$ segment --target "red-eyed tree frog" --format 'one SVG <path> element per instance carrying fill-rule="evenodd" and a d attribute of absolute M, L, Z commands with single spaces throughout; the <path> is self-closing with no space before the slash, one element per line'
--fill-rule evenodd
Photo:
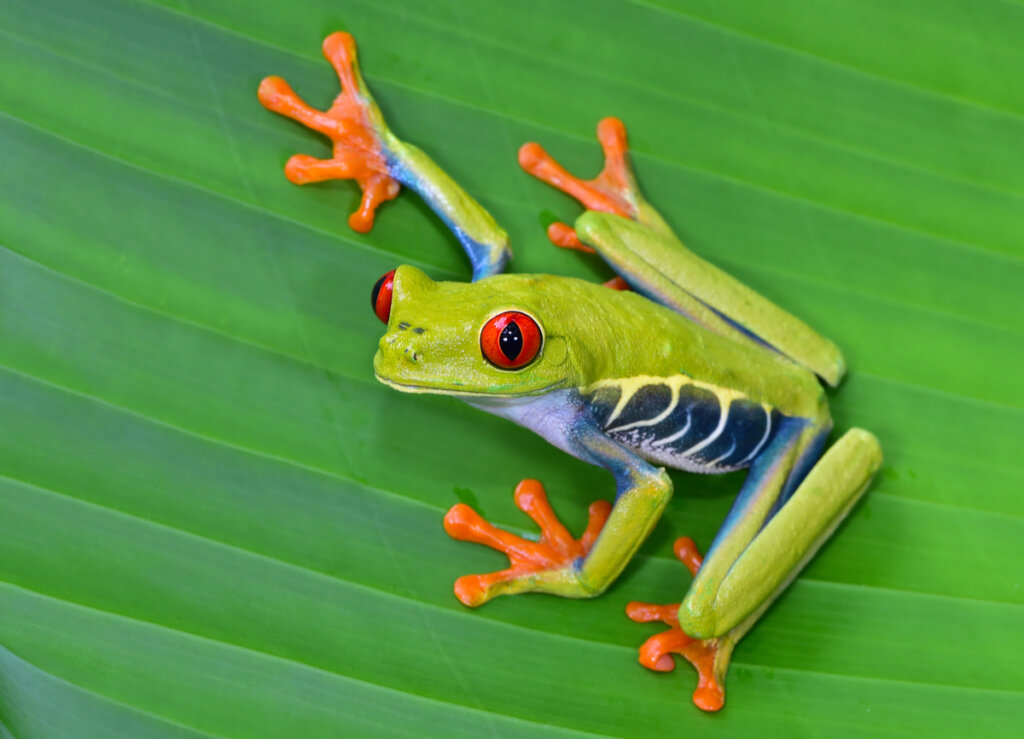
<path fill-rule="evenodd" d="M 361 76 L 351 35 L 335 32 L 322 46 L 344 89 L 327 113 L 310 108 L 279 78 L 265 78 L 258 92 L 263 105 L 332 138 L 334 158 L 291 157 L 284 171 L 297 184 L 341 178 L 354 178 L 364 190 L 362 205 L 348 220 L 355 230 L 369 231 L 377 207 L 407 185 L 429 204 L 462 242 L 474 270 L 471 283 L 435 282 L 415 267 L 401 266 L 375 284 L 370 302 L 387 329 L 373 362 L 377 379 L 400 392 L 448 394 L 529 428 L 565 452 L 611 471 L 616 483 L 615 503 L 593 503 L 585 533 L 576 540 L 558 520 L 537 480 L 523 480 L 516 490 L 516 502 L 542 529 L 538 541 L 527 540 L 493 526 L 464 504 L 454 505 L 443 521 L 449 535 L 506 552 L 511 567 L 496 573 L 460 577 L 454 593 L 466 606 L 477 606 L 496 596 L 535 591 L 580 599 L 599 595 L 614 581 L 654 527 L 672 496 L 672 483 L 663 466 L 703 473 L 750 469 L 736 501 L 703 559 L 687 537 L 676 541 L 676 554 L 695 576 L 680 605 L 628 604 L 627 615 L 637 621 L 663 620 L 670 628 L 641 647 L 640 663 L 657 671 L 673 669 L 673 651 L 691 660 L 701 676 L 693 701 L 704 710 L 718 710 L 724 703 L 724 679 L 734 646 L 797 574 L 866 491 L 883 458 L 877 439 L 864 429 L 851 429 L 825 450 L 832 423 L 820 380 L 835 387 L 845 372 L 844 361 L 836 346 L 794 317 L 686 249 L 638 189 L 628 162 L 625 128 L 616 118 L 604 119 L 597 128 L 607 163 L 597 178 L 584 182 L 570 175 L 536 144 L 526 144 L 518 155 L 524 170 L 577 198 L 587 209 L 572 226 L 553 224 L 548 235 L 556 244 L 599 253 L 620 277 L 606 286 L 552 275 L 500 274 L 510 255 L 506 234 L 487 212 L 420 150 L 397 139 L 386 125 Z"/>

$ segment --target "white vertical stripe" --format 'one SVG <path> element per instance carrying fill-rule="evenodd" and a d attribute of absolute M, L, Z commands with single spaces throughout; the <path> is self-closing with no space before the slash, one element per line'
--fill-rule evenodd
<path fill-rule="evenodd" d="M 731 455 L 735 451 L 736 447 L 736 442 L 734 438 L 731 446 L 727 452 L 719 457 L 712 461 L 707 463 L 707 467 L 713 467 L 715 466 L 724 459 Z"/>
<path fill-rule="evenodd" d="M 684 436 L 689 430 L 692 420 L 690 411 L 688 409 L 687 414 L 687 420 L 686 424 L 682 429 L 671 435 L 663 439 L 651 441 L 651 446 L 662 446 L 670 443 Z"/>
<path fill-rule="evenodd" d="M 662 412 L 650 419 L 636 421 L 613 428 L 605 429 L 609 432 L 627 430 L 635 427 L 656 425 L 669 416 L 673 411 L 678 403 L 679 397 L 679 387 L 675 384 L 669 384 L 671 395 L 667 408 Z M 668 384 L 666 383 L 651 383 L 654 384 Z M 609 418 L 609 423 L 614 419 Z M 617 417 L 618 413 L 613 415 Z M 649 385 L 644 387 L 651 387 Z"/>
<path fill-rule="evenodd" d="M 736 465 L 742 465 L 755 457 L 760 451 L 763 446 L 766 442 L 770 434 L 772 427 L 772 422 L 771 413 L 767 406 L 762 404 L 761 408 L 765 411 L 766 417 L 766 428 L 764 434 L 754 450 Z"/>
<path fill-rule="evenodd" d="M 713 433 L 706 438 L 692 447 L 681 453 L 681 456 L 688 457 L 709 445 L 717 439 L 723 431 L 728 420 L 729 412 L 732 401 L 730 397 L 728 404 L 723 404 L 721 400 L 716 393 L 716 399 L 720 403 L 721 413 L 719 422 Z"/>

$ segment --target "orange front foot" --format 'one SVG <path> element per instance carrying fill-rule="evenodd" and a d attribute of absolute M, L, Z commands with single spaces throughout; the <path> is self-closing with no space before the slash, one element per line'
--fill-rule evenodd
<path fill-rule="evenodd" d="M 628 149 L 625 126 L 619 119 L 610 117 L 601 120 L 596 130 L 605 156 L 605 165 L 599 175 L 592 180 L 584 181 L 570 174 L 537 143 L 524 143 L 519 152 L 519 163 L 525 171 L 575 198 L 589 210 L 611 213 L 634 219 L 637 214 L 639 193 L 628 162 Z M 548 227 L 548 238 L 557 246 L 588 251 L 594 251 L 580 243 L 571 227 L 563 223 L 555 223 Z"/>
<path fill-rule="evenodd" d="M 606 501 L 597 501 L 589 507 L 589 522 L 581 539 L 575 539 L 558 519 L 550 505 L 542 484 L 536 480 L 527 479 L 520 482 L 515 491 L 515 504 L 541 528 L 541 536 L 536 543 L 499 529 L 486 521 L 467 505 L 459 503 L 450 509 L 444 520 L 445 531 L 453 538 L 485 545 L 508 555 L 511 566 L 504 570 L 484 575 L 469 575 L 458 578 L 453 588 L 457 597 L 465 606 L 476 607 L 498 595 L 532 591 L 544 591 L 573 597 L 575 578 L 574 564 L 589 552 L 611 511 L 611 504 Z"/>
<path fill-rule="evenodd" d="M 631 620 L 638 622 L 660 621 L 668 625 L 669 629 L 650 638 L 639 648 L 639 662 L 649 669 L 662 672 L 671 671 L 676 665 L 670 653 L 679 654 L 686 658 L 698 672 L 699 678 L 698 686 L 693 694 L 693 703 L 704 711 L 718 711 L 724 704 L 724 671 L 726 667 L 719 658 L 720 639 L 699 640 L 686 635 L 679 626 L 677 615 L 680 604 L 660 605 L 632 601 L 626 608 L 626 613 Z M 695 576 L 702 560 L 693 540 L 688 537 L 682 537 L 675 542 L 674 548 L 676 555 Z"/>
<path fill-rule="evenodd" d="M 349 217 L 349 225 L 362 234 L 372 229 L 376 209 L 384 202 L 397 196 L 401 187 L 389 170 L 381 139 L 384 124 L 359 72 L 355 41 L 349 33 L 337 32 L 327 37 L 323 43 L 323 53 L 336 70 L 343 89 L 327 112 L 323 112 L 308 106 L 281 77 L 267 77 L 261 82 L 258 93 L 261 103 L 269 110 L 291 118 L 331 139 L 333 143 L 333 157 L 324 161 L 305 155 L 296 155 L 290 158 L 285 167 L 286 178 L 297 185 L 334 179 L 355 179 L 364 194 L 359 209 Z"/>

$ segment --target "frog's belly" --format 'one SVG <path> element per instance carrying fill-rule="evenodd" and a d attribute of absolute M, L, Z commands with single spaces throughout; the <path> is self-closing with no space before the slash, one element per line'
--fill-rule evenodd
<path fill-rule="evenodd" d="M 783 416 L 768 404 L 755 402 L 738 393 L 693 382 L 686 375 L 669 378 L 638 378 L 602 381 L 586 391 L 584 395 L 594 419 L 609 437 L 630 448 L 649 461 L 694 472 L 721 473 L 749 466 L 758 453 L 768 445 Z"/>

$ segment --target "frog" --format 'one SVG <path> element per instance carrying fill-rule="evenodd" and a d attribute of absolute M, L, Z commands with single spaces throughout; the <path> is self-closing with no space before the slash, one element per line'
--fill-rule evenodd
<path fill-rule="evenodd" d="M 331 138 L 334 147 L 330 160 L 295 154 L 284 167 L 287 178 L 298 185 L 333 179 L 356 179 L 364 197 L 348 222 L 356 231 L 369 231 L 378 208 L 407 186 L 432 208 L 464 248 L 472 268 L 471 282 L 435 281 L 417 267 L 403 264 L 382 277 L 371 289 L 371 307 L 387 327 L 372 362 L 376 380 L 400 392 L 454 396 L 479 409 L 523 426 L 573 457 L 608 470 L 615 480 L 614 502 L 598 500 L 589 507 L 587 527 L 577 539 L 558 518 L 540 481 L 525 478 L 515 487 L 514 503 L 539 526 L 539 537 L 525 538 L 490 523 L 465 502 L 454 505 L 444 517 L 444 529 L 455 539 L 487 546 L 508 555 L 510 566 L 494 573 L 459 576 L 453 590 L 464 606 L 477 607 L 500 595 L 542 593 L 571 598 L 590 598 L 606 592 L 648 538 L 672 499 L 673 483 L 665 468 L 712 475 L 747 469 L 741 490 L 704 555 L 690 537 L 678 537 L 672 549 L 693 578 L 681 601 L 664 604 L 629 602 L 625 614 L 636 622 L 660 622 L 669 628 L 649 638 L 639 649 L 639 663 L 654 671 L 671 671 L 679 654 L 698 670 L 694 704 L 707 712 L 723 708 L 725 678 L 734 648 L 823 545 L 866 492 L 882 462 L 881 445 L 871 432 L 853 427 L 828 446 L 832 423 L 825 386 L 837 387 L 847 369 L 839 348 L 799 319 L 688 249 L 640 191 L 630 160 L 625 124 L 613 117 L 601 120 L 596 130 L 606 164 L 595 178 L 585 181 L 569 173 L 537 143 L 524 144 L 518 155 L 523 170 L 578 200 L 585 209 L 573 224 L 551 223 L 547 235 L 555 245 L 599 255 L 618 276 L 604 284 L 563 276 L 503 272 L 511 257 L 508 236 L 491 215 L 422 150 L 399 139 L 387 125 L 362 76 L 352 35 L 338 31 L 325 39 L 322 52 L 338 73 L 342 91 L 326 113 L 310 107 L 279 77 L 264 78 L 258 92 L 263 105 Z"/>

